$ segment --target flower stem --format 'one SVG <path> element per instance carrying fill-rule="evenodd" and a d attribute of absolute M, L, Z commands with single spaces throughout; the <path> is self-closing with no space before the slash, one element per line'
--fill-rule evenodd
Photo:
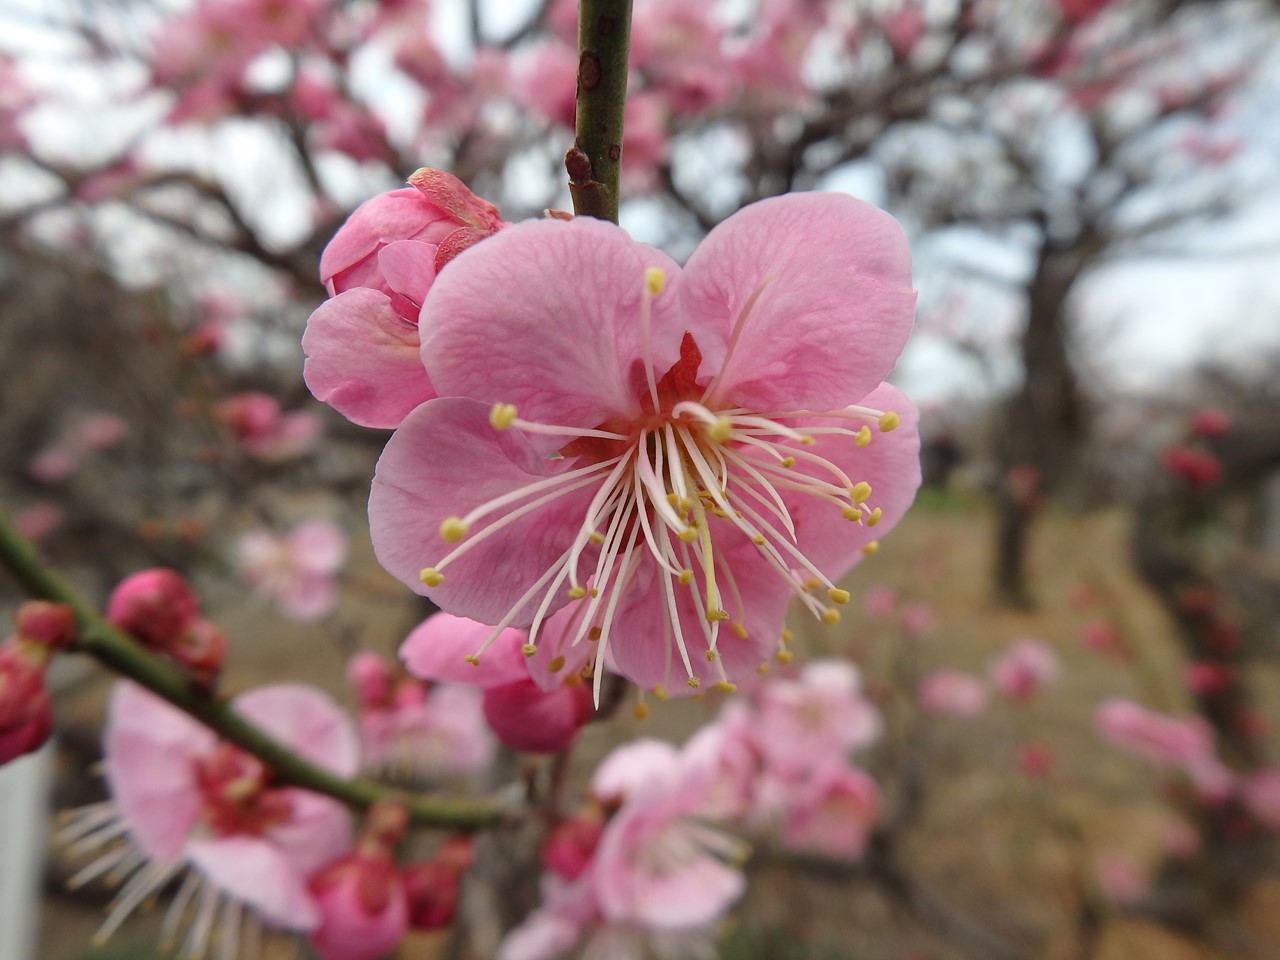
<path fill-rule="evenodd" d="M 627 83 L 632 0 L 579 0 L 579 56 L 574 146 L 566 153 L 565 163 L 575 214 L 618 222 L 620 166 L 622 150 L 623 120 Z"/>
<path fill-rule="evenodd" d="M 73 650 L 89 655 L 117 673 L 140 684 L 198 720 L 222 738 L 255 756 L 274 771 L 281 782 L 327 795 L 362 810 L 383 799 L 403 802 L 415 824 L 461 830 L 477 830 L 497 825 L 504 815 L 497 808 L 470 800 L 450 800 L 400 792 L 367 778 L 345 779 L 311 763 L 237 714 L 227 700 L 203 694 L 180 669 L 161 659 L 107 621 L 69 582 L 38 560 L 34 548 L 16 530 L 4 512 L 0 510 L 0 566 L 6 567 L 28 593 L 37 598 L 65 604 L 74 610 L 81 634 Z"/>

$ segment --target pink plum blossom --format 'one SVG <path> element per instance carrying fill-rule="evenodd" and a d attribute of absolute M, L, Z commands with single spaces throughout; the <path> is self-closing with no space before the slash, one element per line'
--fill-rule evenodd
<path fill-rule="evenodd" d="M 1245 806 L 1256 819 L 1267 828 L 1274 831 L 1280 831 L 1280 768 L 1269 768 L 1254 773 L 1244 779 L 1240 785 L 1240 796 Z"/>
<path fill-rule="evenodd" d="M 959 671 L 941 670 L 927 675 L 920 683 L 918 697 L 921 707 L 929 712 L 954 717 L 972 717 L 981 714 L 987 707 L 989 691 L 985 682 L 980 678 Z"/>
<path fill-rule="evenodd" d="M 1231 790 L 1235 778 L 1216 756 L 1216 737 L 1211 727 L 1199 716 L 1174 717 L 1148 710 L 1130 701 L 1114 698 L 1100 703 L 1094 715 L 1097 731 L 1109 742 L 1137 755 L 1155 766 L 1172 766 L 1185 772 L 1202 796 L 1210 800 L 1224 798 Z"/>
<path fill-rule="evenodd" d="M 216 418 L 247 454 L 256 459 L 271 463 L 289 460 L 307 451 L 320 434 L 323 425 L 314 413 L 307 411 L 284 413 L 275 398 L 261 392 L 245 392 L 226 398 L 218 403 L 215 409 Z"/>
<path fill-rule="evenodd" d="M 0 765 L 37 750 L 48 740 L 53 728 L 51 699 L 43 681 L 50 652 L 41 646 L 22 642 L 15 636 L 0 644 Z"/>
<path fill-rule="evenodd" d="M 433 930 L 442 928 L 453 922 L 459 905 L 461 876 L 474 860 L 473 844 L 469 837 L 459 836 L 446 840 L 431 859 L 408 866 L 401 872 L 408 909 L 409 926 L 416 930 Z"/>
<path fill-rule="evenodd" d="M 755 742 L 768 768 L 775 773 L 791 774 L 816 769 L 855 750 L 870 745 L 879 735 L 883 726 L 878 711 L 862 697 L 860 676 L 856 667 L 846 661 L 822 660 L 808 663 L 797 680 L 774 680 L 764 686 L 757 695 L 758 728 L 755 735 Z"/>
<path fill-rule="evenodd" d="M 1025 639 L 1016 642 L 1002 655 L 991 662 L 989 670 L 992 681 L 1004 696 L 1014 700 L 1025 700 L 1035 695 L 1042 688 L 1056 682 L 1060 671 L 1058 660 L 1052 650 L 1039 640 Z"/>
<path fill-rule="evenodd" d="M 410 187 L 375 196 L 356 209 L 326 247 L 320 265 L 321 279 L 332 296 L 311 315 L 303 340 L 305 381 L 314 395 L 360 426 L 395 427 L 418 404 L 437 395 L 419 357 L 419 317 L 425 297 L 440 270 L 458 253 L 505 226 L 495 207 L 473 194 L 465 185 L 446 172 L 423 167 L 410 178 Z"/>
<path fill-rule="evenodd" d="M 892 615 L 898 603 L 898 596 L 896 591 L 891 587 L 881 584 L 875 584 L 867 588 L 863 596 L 864 611 L 874 619 L 885 619 Z"/>
<path fill-rule="evenodd" d="M 910 331 L 915 301 L 902 231 L 888 215 L 846 195 L 812 193 L 773 198 L 743 209 L 710 232 L 683 270 L 659 251 L 632 241 L 619 227 L 589 218 L 530 221 L 503 230 L 458 258 L 433 284 L 423 305 L 422 360 L 439 398 L 420 405 L 400 424 L 379 461 L 369 506 L 375 552 L 386 569 L 448 611 L 494 625 L 493 638 L 510 626 L 528 630 L 527 646 L 538 650 L 549 617 L 566 609 L 575 650 L 591 634 L 596 686 L 606 666 L 644 687 L 694 691 L 705 683 L 731 687 L 777 649 L 786 602 L 796 595 L 816 618 L 834 624 L 849 594 L 835 584 L 906 511 L 919 484 L 917 416 L 908 398 L 882 382 Z"/>
<path fill-rule="evenodd" d="M 210 689 L 216 680 L 226 653 L 227 641 L 218 628 L 200 616 L 197 598 L 185 580 L 174 571 L 163 568 L 153 568 L 129 575 L 114 588 L 108 600 L 106 616 L 113 625 L 130 634 L 149 647 L 164 654 L 184 668 L 198 685 Z"/>
<path fill-rule="evenodd" d="M 298 524 L 283 538 L 264 530 L 251 530 L 240 536 L 236 552 L 237 565 L 246 584 L 274 599 L 281 613 L 288 618 L 305 622 L 319 619 L 331 613 L 337 601 L 336 576 L 347 559 L 348 538 L 339 526 L 329 520 L 313 520 Z"/>
<path fill-rule="evenodd" d="M 808 781 L 789 805 L 783 824 L 783 842 L 790 848 L 832 857 L 855 859 L 863 853 L 879 811 L 880 793 L 875 781 L 863 771 L 837 763 L 832 763 L 820 769 L 817 775 Z"/>
<path fill-rule="evenodd" d="M 486 768 L 492 760 L 495 745 L 484 718 L 482 696 L 478 689 L 458 684 L 431 685 L 405 675 L 397 676 L 378 655 L 365 651 L 354 656 L 348 666 L 348 676 L 356 687 L 359 704 L 358 717 L 366 766 L 371 770 L 384 770 L 414 779 L 431 780 L 444 776 L 474 774 Z"/>
<path fill-rule="evenodd" d="M 38 501 L 15 513 L 12 519 L 15 527 L 25 539 L 38 543 L 47 537 L 63 524 L 66 518 L 65 511 L 56 504 L 49 501 Z"/>
<path fill-rule="evenodd" d="M 422 679 L 472 685 L 483 690 L 482 708 L 486 722 L 500 741 L 513 749 L 531 752 L 557 753 L 572 744 L 582 726 L 591 719 L 590 689 L 583 681 L 581 671 L 592 645 L 586 642 L 562 655 L 552 642 L 530 656 L 527 650 L 527 634 L 514 629 L 504 630 L 494 639 L 483 657 L 474 658 L 472 653 L 492 631 L 486 625 L 446 614 L 436 614 L 424 621 L 406 638 L 399 653 L 410 673 Z M 563 627 L 563 614 L 551 628 Z"/>
<path fill-rule="evenodd" d="M 97 849 L 102 854 L 72 879 L 76 885 L 118 867 L 126 879 L 99 935 L 108 936 L 137 907 L 179 874 L 187 875 L 166 926 L 175 930 L 193 897 L 206 921 L 193 925 L 182 949 L 194 956 L 204 950 L 218 916 L 224 938 L 238 937 L 245 910 L 271 927 L 306 932 L 320 924 L 321 911 L 307 884 L 309 876 L 348 850 L 352 839 L 347 811 L 340 802 L 305 790 L 274 785 L 270 772 L 257 759 L 218 739 L 213 733 L 181 711 L 131 683 L 119 683 L 110 700 L 104 741 L 106 778 L 112 800 L 80 810 L 63 834 L 75 854 Z M 339 776 L 352 777 L 359 763 L 357 735 L 348 717 L 323 692 L 298 684 L 282 684 L 250 690 L 232 701 L 236 711 L 301 756 Z"/>

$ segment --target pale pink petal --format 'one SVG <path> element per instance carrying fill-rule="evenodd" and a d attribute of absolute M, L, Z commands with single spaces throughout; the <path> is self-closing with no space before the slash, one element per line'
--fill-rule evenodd
<path fill-rule="evenodd" d="M 796 526 L 800 550 L 829 577 L 836 581 L 863 558 L 862 547 L 890 532 L 913 502 L 921 480 L 919 460 L 918 414 L 910 400 L 893 386 L 884 383 L 859 403 L 874 409 L 897 412 L 902 422 L 892 432 L 880 433 L 872 423 L 872 443 L 860 449 L 852 439 L 838 435 L 820 435 L 814 445 L 804 449 L 826 459 L 842 469 L 853 483 L 868 482 L 873 490 L 866 506 L 882 510 L 878 525 L 854 524 L 844 518 L 839 507 L 806 494 L 781 491 Z M 806 465 L 802 467 L 817 478 L 832 481 L 832 476 Z M 834 425 L 850 426 L 847 421 L 828 421 Z"/>
<path fill-rule="evenodd" d="M 263 837 L 231 836 L 226 838 L 194 840 L 187 844 L 186 854 L 197 869 L 221 891 L 247 904 L 268 924 L 290 930 L 307 931 L 315 928 L 320 922 L 319 910 L 307 888 L 306 879 L 290 863 L 284 854 Z"/>
<path fill-rule="evenodd" d="M 310 761 L 340 776 L 354 776 L 359 766 L 359 738 L 352 719 L 328 695 L 317 689 L 303 684 L 278 684 L 254 689 L 235 697 L 233 704 L 237 712 Z"/>
<path fill-rule="evenodd" d="M 632 241 L 620 227 L 585 216 L 568 221 L 530 221 L 506 228 L 458 257 L 465 268 L 442 271 L 429 293 L 421 315 L 422 358 L 437 392 L 444 396 L 460 396 L 515 405 L 521 418 L 593 428 L 612 417 L 637 414 L 644 377 L 639 329 L 640 304 L 647 266 L 660 267 L 673 282 L 680 269 L 662 253 Z M 659 376 L 676 360 L 682 331 L 669 308 L 670 290 L 653 301 L 654 365 Z"/>
<path fill-rule="evenodd" d="M 630 920 L 661 929 L 678 929 L 698 926 L 712 922 L 719 917 L 745 892 L 746 880 L 742 872 L 710 856 L 703 856 L 676 870 L 666 873 L 655 871 L 634 878 L 629 890 L 616 892 L 602 877 L 600 891 L 603 912 L 620 920 Z"/>
<path fill-rule="evenodd" d="M 495 624 L 514 607 L 524 593 L 571 546 L 594 491 L 591 485 L 558 498 L 512 522 L 478 543 L 491 521 L 507 513 L 501 510 L 479 520 L 460 544 L 445 543 L 439 534 L 442 520 L 462 516 L 491 499 L 569 469 L 565 462 L 545 459 L 515 430 L 497 431 L 489 424 L 489 406 L 468 399 L 441 398 L 420 406 L 396 431 L 378 462 L 369 505 L 371 535 L 377 559 L 394 576 L 447 611 Z M 430 589 L 419 579 L 421 569 L 436 566 L 454 547 L 466 547 L 469 540 L 477 542 L 444 570 L 444 582 Z M 542 596 L 536 595 L 521 610 L 513 625 L 519 627 L 530 623 Z M 551 610 L 568 602 L 563 594 Z"/>
<path fill-rule="evenodd" d="M 408 187 L 374 197 L 357 208 L 326 247 L 321 258 L 320 273 L 323 278 L 331 278 L 357 264 L 376 250 L 381 245 L 408 238 L 426 237 L 434 242 L 438 239 L 430 228 L 439 223 L 436 233 L 450 231 L 456 227 L 438 207 L 428 201 L 415 189 Z M 344 277 L 337 291 L 365 285 L 365 277 Z"/>
<path fill-rule="evenodd" d="M 378 253 L 378 264 L 393 295 L 398 295 L 413 304 L 416 316 L 436 276 L 435 261 L 438 245 L 416 240 L 400 240 L 383 247 Z M 397 304 L 397 309 L 403 314 L 401 307 Z"/>
<path fill-rule="evenodd" d="M 215 749 L 217 738 L 202 725 L 154 695 L 130 683 L 119 683 L 111 695 L 104 738 L 105 774 L 113 799 L 134 839 L 153 862 L 171 863 L 180 856 L 185 838 L 198 819 L 203 801 L 195 777 L 195 761 Z"/>
<path fill-rule="evenodd" d="M 542 623 L 537 638 L 537 653 L 526 659 L 528 674 L 539 687 L 548 691 L 560 687 L 567 677 L 578 675 L 582 669 L 596 655 L 596 644 L 584 638 L 575 645 L 573 642 L 580 624 L 581 608 L 572 603 Z"/>
<path fill-rule="evenodd" d="M 505 629 L 483 653 L 478 664 L 469 663 L 465 658 L 476 654 L 492 630 L 491 626 L 445 613 L 438 613 L 429 617 L 411 632 L 400 647 L 399 655 L 409 672 L 420 679 L 467 684 L 483 688 L 503 686 L 529 679 L 529 675 L 521 649 L 527 636 L 520 630 Z"/>
<path fill-rule="evenodd" d="M 334 573 L 345 563 L 348 551 L 348 538 L 340 526 L 329 520 L 314 520 L 301 523 L 290 532 L 287 539 L 288 545 L 298 567 L 316 573 Z"/>
<path fill-rule="evenodd" d="M 772 198 L 747 206 L 713 229 L 690 257 L 679 287 L 681 314 L 722 331 L 723 343 L 753 292 L 769 280 L 742 327 L 742 333 L 715 395 L 735 405 L 759 411 L 798 409 L 828 410 L 854 403 L 874 389 L 890 371 L 912 328 L 916 295 L 911 286 L 909 251 L 902 230 L 888 214 L 842 193 L 802 193 Z M 700 339 L 704 354 L 718 365 L 724 353 L 712 356 Z"/>
<path fill-rule="evenodd" d="M 280 795 L 288 799 L 290 807 L 288 819 L 269 830 L 268 837 L 300 875 L 307 877 L 349 851 L 352 841 L 351 815 L 345 805 L 331 798 L 301 789 L 287 788 L 279 791 Z"/>
<path fill-rule="evenodd" d="M 363 427 L 396 427 L 412 409 L 435 395 L 419 355 L 418 331 L 397 314 L 387 296 L 375 290 L 355 288 L 326 301 L 311 315 L 302 341 L 305 354 L 304 378 L 313 395 Z"/>
<path fill-rule="evenodd" d="M 668 781 L 676 774 L 680 753 L 671 743 L 651 738 L 641 738 L 612 750 L 597 767 L 590 784 L 592 794 L 607 802 L 624 801 L 636 791 L 655 780 Z"/>

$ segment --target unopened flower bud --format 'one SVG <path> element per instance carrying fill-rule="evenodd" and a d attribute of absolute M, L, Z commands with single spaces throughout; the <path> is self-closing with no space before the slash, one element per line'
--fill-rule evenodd
<path fill-rule="evenodd" d="M 138 572 L 121 581 L 112 592 L 106 610 L 107 620 L 152 648 L 165 648 L 187 630 L 198 619 L 198 600 L 185 579 L 173 570 L 155 568 Z"/>
<path fill-rule="evenodd" d="M 75 641 L 77 628 L 74 612 L 68 605 L 43 601 L 27 601 L 20 606 L 14 617 L 17 635 L 23 641 L 53 650 L 65 649 Z"/>
<path fill-rule="evenodd" d="M 548 831 L 540 850 L 541 861 L 545 868 L 571 881 L 582 875 L 590 864 L 604 828 L 604 821 L 599 809 L 588 808 L 557 824 Z"/>
<path fill-rule="evenodd" d="M 447 841 L 431 860 L 409 866 L 401 873 L 408 904 L 410 927 L 419 930 L 435 930 L 449 925 L 455 918 L 458 904 L 461 875 L 473 862 L 474 854 L 470 838 L 456 837 Z"/>
<path fill-rule="evenodd" d="M 52 730 L 53 721 L 49 695 L 44 686 L 44 669 L 48 654 L 45 649 L 12 638 L 0 646 L 0 765 L 36 750 L 47 740 Z"/>
<path fill-rule="evenodd" d="M 370 651 L 362 651 L 355 654 L 348 662 L 346 670 L 347 678 L 354 688 L 361 708 L 375 707 L 387 704 L 392 697 L 394 677 L 391 666 L 379 655 Z"/>
<path fill-rule="evenodd" d="M 324 868 L 311 879 L 309 888 L 321 912 L 321 924 L 310 936 L 311 945 L 322 960 L 380 960 L 392 951 L 401 940 L 408 926 L 408 910 L 404 885 L 389 852 L 386 848 L 370 851 L 361 848 Z"/>
<path fill-rule="evenodd" d="M 228 642 L 225 636 L 216 626 L 204 619 L 198 619 L 162 649 L 167 655 L 186 670 L 197 685 L 204 688 L 212 688 L 221 670 L 228 648 Z"/>

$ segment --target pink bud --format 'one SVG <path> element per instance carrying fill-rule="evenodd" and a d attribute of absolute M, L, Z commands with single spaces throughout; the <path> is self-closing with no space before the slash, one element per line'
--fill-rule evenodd
<path fill-rule="evenodd" d="M 53 650 L 66 649 L 76 640 L 77 628 L 74 612 L 68 605 L 43 601 L 28 601 L 21 605 L 15 615 L 15 623 L 18 636 L 23 641 Z"/>
<path fill-rule="evenodd" d="M 433 859 L 406 868 L 401 874 L 409 909 L 409 925 L 415 930 L 435 930 L 449 925 L 456 916 L 461 874 L 473 863 L 474 853 L 471 841 L 466 837 L 454 837 L 444 843 Z"/>
<path fill-rule="evenodd" d="M 348 662 L 346 670 L 347 678 L 354 688 L 361 708 L 375 707 L 387 704 L 392 697 L 393 675 L 390 665 L 379 655 L 370 651 L 362 651 L 355 654 Z"/>
<path fill-rule="evenodd" d="M 227 637 L 215 626 L 205 619 L 198 619 L 163 648 L 170 658 L 185 669 L 197 685 L 204 688 L 212 688 L 221 670 L 228 648 Z"/>
<path fill-rule="evenodd" d="M 43 648 L 24 643 L 12 638 L 0 646 L 0 765 L 36 750 L 46 741 L 52 731 L 53 721 L 49 696 L 43 682 L 47 651 Z"/>
<path fill-rule="evenodd" d="M 1224 665 L 1205 662 L 1192 662 L 1185 665 L 1182 672 L 1184 682 L 1190 691 L 1198 695 L 1221 693 L 1231 687 L 1234 681 L 1233 671 Z"/>
<path fill-rule="evenodd" d="M 198 616 L 198 600 L 183 577 L 174 571 L 162 568 L 154 568 L 135 573 L 124 580 L 113 590 L 107 605 L 106 616 L 111 623 L 151 647 L 164 649 L 195 622 Z"/>
<path fill-rule="evenodd" d="M 588 722 L 593 714 L 592 694 L 588 684 L 564 685 L 545 692 L 529 679 L 520 682 L 484 690 L 483 710 L 485 719 L 500 742 L 515 750 L 539 753 L 555 753 L 565 749 L 574 741 L 580 728 Z"/>
<path fill-rule="evenodd" d="M 1222 468 L 1220 461 L 1208 452 L 1184 446 L 1175 446 L 1165 450 L 1161 457 L 1161 463 L 1164 469 L 1179 477 L 1196 491 L 1205 491 L 1218 483 L 1221 478 Z"/>
<path fill-rule="evenodd" d="M 1021 771 L 1027 776 L 1033 778 L 1040 778 L 1049 774 L 1053 768 L 1054 757 L 1050 748 L 1045 744 L 1037 742 L 1032 742 L 1023 745 L 1018 751 L 1018 764 Z"/>
<path fill-rule="evenodd" d="M 588 808 L 557 824 L 549 830 L 541 846 L 540 855 L 544 867 L 570 881 L 575 880 L 582 875 L 591 862 L 605 826 L 603 818 L 599 810 L 593 807 Z"/>
<path fill-rule="evenodd" d="M 408 927 L 408 909 L 404 885 L 388 849 L 370 850 L 359 849 L 324 868 L 311 879 L 309 888 L 321 912 L 320 926 L 311 934 L 311 945 L 323 960 L 380 960 L 397 947 Z"/>
<path fill-rule="evenodd" d="M 1189 425 L 1191 433 L 1202 438 L 1216 437 L 1225 434 L 1230 428 L 1231 422 L 1229 417 L 1224 411 L 1214 408 L 1206 408 L 1195 413 L 1192 417 Z"/>

